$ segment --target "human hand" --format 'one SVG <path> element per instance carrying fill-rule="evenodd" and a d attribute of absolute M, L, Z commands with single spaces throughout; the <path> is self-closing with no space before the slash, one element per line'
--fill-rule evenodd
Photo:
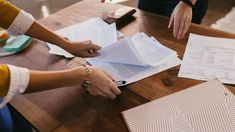
<path fill-rule="evenodd" d="M 99 95 L 104 97 L 107 98 L 115 99 L 117 95 L 121 94 L 121 92 L 120 90 L 115 83 L 114 80 L 110 74 L 101 69 L 96 68 L 94 67 L 90 67 L 92 70 L 92 74 L 91 72 L 90 78 L 91 86 L 87 88 L 87 90 L 90 94 L 95 96 Z"/>
<path fill-rule="evenodd" d="M 78 42 L 74 42 L 67 40 L 66 39 L 67 43 L 66 46 L 64 48 L 65 50 L 74 55 L 80 57 L 95 57 L 99 55 L 99 53 L 97 51 L 101 49 L 101 47 L 92 43 L 92 41 L 88 40 L 89 41 Z"/>
<path fill-rule="evenodd" d="M 182 39 L 188 30 L 190 26 L 192 18 L 192 8 L 181 1 L 180 1 L 176 7 L 175 8 L 171 15 L 168 27 L 169 28 L 170 28 L 172 24 L 173 26 L 173 36 L 178 39 Z"/>

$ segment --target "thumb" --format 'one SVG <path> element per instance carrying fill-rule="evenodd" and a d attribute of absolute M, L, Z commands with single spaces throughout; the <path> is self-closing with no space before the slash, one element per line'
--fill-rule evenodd
<path fill-rule="evenodd" d="M 97 52 L 93 53 L 84 52 L 86 53 L 83 53 L 83 57 L 95 57 L 101 55 Z"/>
<path fill-rule="evenodd" d="M 93 44 L 89 44 L 87 45 L 85 50 L 90 50 L 97 51 L 101 49 L 101 47 L 97 45 Z"/>

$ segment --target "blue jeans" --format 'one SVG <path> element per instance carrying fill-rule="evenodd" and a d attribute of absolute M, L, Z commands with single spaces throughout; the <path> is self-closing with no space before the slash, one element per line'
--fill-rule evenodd
<path fill-rule="evenodd" d="M 180 1 L 181 0 L 139 0 L 138 7 L 140 9 L 152 12 L 166 16 L 170 17 L 171 15 L 171 14 L 176 6 Z M 208 8 L 208 0 L 197 0 L 197 1 L 194 6 L 193 10 L 193 14 L 192 21 L 194 23 L 201 24 L 202 20 L 205 15 Z"/>
<path fill-rule="evenodd" d="M 12 106 L 8 105 L 9 106 L 6 106 L 2 109 L 0 109 L 0 132 L 16 132 L 20 131 L 25 132 L 32 132 L 32 128 L 30 124 L 24 119 L 22 115 L 17 112 Z M 2 102 L 2 100 L 0 97 L 0 102 Z"/>
<path fill-rule="evenodd" d="M 7 106 L 3 107 L 5 108 L 0 109 L 0 132 L 12 132 L 13 130 L 13 122 L 11 116 L 11 115 Z M 0 102 L 2 102 L 2 100 L 0 97 Z"/>

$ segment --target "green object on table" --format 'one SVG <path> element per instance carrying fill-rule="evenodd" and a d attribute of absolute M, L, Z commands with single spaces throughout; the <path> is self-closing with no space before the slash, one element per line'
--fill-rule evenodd
<path fill-rule="evenodd" d="M 32 39 L 31 38 L 31 37 L 25 35 L 21 35 L 19 36 L 18 36 L 14 39 L 8 43 L 3 47 L 4 51 L 9 52 L 15 52 L 17 53 L 25 49 L 30 43 Z"/>

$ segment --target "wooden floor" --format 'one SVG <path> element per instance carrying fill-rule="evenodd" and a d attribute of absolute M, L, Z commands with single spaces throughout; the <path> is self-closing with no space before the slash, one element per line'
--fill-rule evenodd
<path fill-rule="evenodd" d="M 8 0 L 10 1 L 16 5 L 22 8 L 31 13 L 38 19 L 39 19 L 48 15 L 46 13 L 45 15 L 45 10 L 47 10 L 49 14 L 53 13 L 61 9 L 80 1 L 81 0 L 32 0 Z M 206 16 L 202 24 L 208 26 L 215 22 L 219 19 L 225 16 L 231 9 L 231 8 L 235 6 L 235 0 L 209 0 L 209 8 Z M 137 7 L 138 0 L 111 0 L 111 2 L 115 3 L 119 3 L 125 5 L 131 6 L 133 7 Z M 124 1 L 125 2 L 120 2 L 120 1 Z M 97 1 L 99 0 L 94 0 Z M 44 14 L 43 12 L 44 9 Z M 109 0 L 105 0 L 107 1 Z"/>

